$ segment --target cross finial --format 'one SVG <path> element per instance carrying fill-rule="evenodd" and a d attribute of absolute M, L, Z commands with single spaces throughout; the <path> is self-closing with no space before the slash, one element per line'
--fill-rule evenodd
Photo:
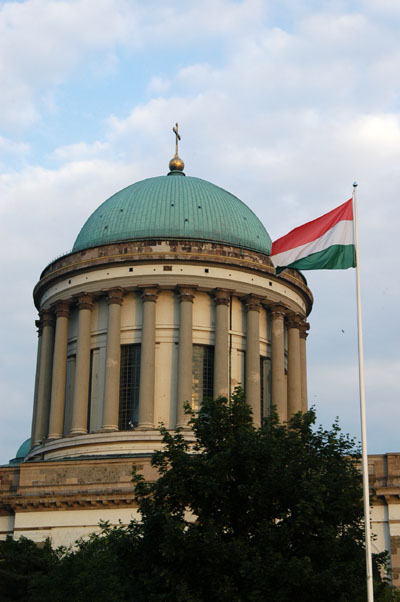
<path fill-rule="evenodd" d="M 178 157 L 178 139 L 180 142 L 181 138 L 181 137 L 178 131 L 178 124 L 177 122 L 173 128 L 172 127 L 174 134 L 175 132 L 176 140 L 176 144 L 175 157 Z"/>
<path fill-rule="evenodd" d="M 178 129 L 178 122 L 172 129 L 175 135 L 176 139 L 176 145 L 174 158 L 170 160 L 169 165 L 170 173 L 167 175 L 185 175 L 183 172 L 184 167 L 184 163 L 182 159 L 178 155 L 178 143 L 181 139 Z"/>

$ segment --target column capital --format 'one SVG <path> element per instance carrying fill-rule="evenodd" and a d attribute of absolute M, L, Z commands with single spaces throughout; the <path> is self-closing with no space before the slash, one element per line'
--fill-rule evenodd
<path fill-rule="evenodd" d="M 246 311 L 255 311 L 259 312 L 261 308 L 261 302 L 263 298 L 263 297 L 256 295 L 250 294 L 248 295 L 242 299 L 244 302 Z"/>
<path fill-rule="evenodd" d="M 219 288 L 215 288 L 212 292 L 215 304 L 218 305 L 224 305 L 228 306 L 230 302 L 231 296 L 232 291 L 225 289 Z"/>
<path fill-rule="evenodd" d="M 42 324 L 42 327 L 49 326 L 53 326 L 55 321 L 54 313 L 51 309 L 47 309 L 45 310 L 41 310 L 39 314 L 40 316 L 40 320 Z"/>
<path fill-rule="evenodd" d="M 70 310 L 70 306 L 71 302 L 67 300 L 63 300 L 55 303 L 52 307 L 54 310 L 56 317 L 64 317 L 68 318 L 69 316 Z"/>
<path fill-rule="evenodd" d="M 125 293 L 125 289 L 118 287 L 105 291 L 107 295 L 107 300 L 109 305 L 114 304 L 122 305 L 123 301 L 123 297 Z"/>
<path fill-rule="evenodd" d="M 302 317 L 298 314 L 293 313 L 289 313 L 287 317 L 287 325 L 289 329 L 291 328 L 295 328 L 300 330 L 302 321 Z"/>
<path fill-rule="evenodd" d="M 157 285 L 154 285 L 150 286 L 140 286 L 138 287 L 141 292 L 143 302 L 156 302 L 158 297 L 159 290 L 159 286 Z"/>
<path fill-rule="evenodd" d="M 83 309 L 87 309 L 92 310 L 93 306 L 93 295 L 88 293 L 83 293 L 75 296 L 74 299 L 76 300 L 77 304 L 79 310 Z"/>
<path fill-rule="evenodd" d="M 287 310 L 285 306 L 279 303 L 277 303 L 269 306 L 268 308 L 270 312 L 272 318 L 284 318 L 287 314 Z"/>
<path fill-rule="evenodd" d="M 197 286 L 193 285 L 188 286 L 186 285 L 178 285 L 176 290 L 177 290 L 179 297 L 180 302 L 186 301 L 193 302 L 197 288 Z"/>
<path fill-rule="evenodd" d="M 300 338 L 305 339 L 307 339 L 308 335 L 308 330 L 310 329 L 310 325 L 307 321 L 303 320 L 302 320 L 300 324 Z"/>
<path fill-rule="evenodd" d="M 43 328 L 43 323 L 41 319 L 37 319 L 39 320 L 35 320 L 35 325 L 38 331 L 38 337 L 42 336 Z"/>

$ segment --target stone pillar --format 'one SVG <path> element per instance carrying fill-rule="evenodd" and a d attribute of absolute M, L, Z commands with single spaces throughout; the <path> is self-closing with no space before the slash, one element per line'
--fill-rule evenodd
<path fill-rule="evenodd" d="M 180 317 L 179 334 L 178 357 L 178 386 L 177 409 L 177 427 L 187 427 L 188 418 L 184 411 L 184 403 L 187 402 L 191 403 L 192 399 L 192 380 L 193 369 L 192 364 L 193 360 L 192 343 L 193 317 L 193 303 L 196 287 L 183 286 L 179 286 L 178 290 L 180 302 Z"/>
<path fill-rule="evenodd" d="M 56 439 L 62 437 L 63 433 L 66 386 L 67 360 L 68 334 L 69 310 L 70 304 L 66 301 L 60 301 L 55 305 L 56 323 L 53 368 L 49 431 L 48 439 Z"/>
<path fill-rule="evenodd" d="M 102 430 L 107 432 L 118 431 L 119 404 L 120 374 L 120 365 L 121 349 L 120 338 L 121 316 L 121 307 L 123 300 L 124 289 L 116 288 L 107 292 L 109 309 L 108 314 L 107 346 L 106 353 L 106 362 L 105 385 Z"/>
<path fill-rule="evenodd" d="M 37 352 L 36 367 L 35 378 L 33 412 L 32 418 L 31 437 L 31 448 L 33 447 L 35 439 L 36 418 L 37 414 L 38 396 L 38 389 L 40 373 L 41 348 L 42 346 L 42 323 L 40 319 L 35 321 L 35 324 L 38 330 L 38 343 Z"/>
<path fill-rule="evenodd" d="M 38 387 L 38 396 L 34 440 L 33 445 L 37 445 L 47 437 L 49 420 L 52 373 L 54 342 L 54 316 L 52 311 L 48 310 L 43 310 L 40 314 L 42 325 L 42 336 L 40 366 L 40 373 Z"/>
<path fill-rule="evenodd" d="M 288 416 L 289 418 L 294 414 L 302 410 L 301 393 L 301 372 L 300 349 L 300 339 L 299 335 L 300 325 L 300 320 L 299 316 L 293 314 L 288 317 Z"/>
<path fill-rule="evenodd" d="M 76 362 L 74 389 L 72 412 L 72 425 L 70 435 L 87 434 L 87 429 L 88 404 L 90 369 L 91 315 L 93 304 L 93 299 L 91 294 L 82 294 L 77 297 L 79 311 Z"/>
<path fill-rule="evenodd" d="M 247 314 L 246 356 L 246 376 L 245 380 L 246 384 L 246 397 L 247 403 L 251 406 L 253 414 L 253 421 L 256 426 L 260 426 L 261 422 L 260 376 L 260 341 L 259 324 L 260 298 L 253 295 L 248 295 L 245 300 L 245 306 Z"/>
<path fill-rule="evenodd" d="M 216 306 L 215 311 L 215 336 L 214 359 L 214 387 L 213 392 L 214 398 L 221 396 L 228 397 L 229 393 L 229 359 L 228 338 L 230 291 L 222 289 L 215 289 L 214 294 L 214 298 Z"/>
<path fill-rule="evenodd" d="M 306 350 L 306 340 L 308 335 L 308 331 L 310 327 L 308 322 L 302 321 L 300 329 L 300 355 L 301 377 L 301 410 L 304 414 L 308 409 L 307 381 L 307 373 Z"/>
<path fill-rule="evenodd" d="M 271 393 L 272 403 L 275 406 L 280 422 L 287 422 L 287 391 L 285 381 L 285 361 L 284 338 L 284 326 L 285 308 L 281 305 L 277 304 L 270 307 L 270 311 L 269 316 L 272 321 L 271 328 L 271 359 L 272 381 Z"/>
<path fill-rule="evenodd" d="M 147 429 L 154 429 L 154 402 L 155 380 L 155 340 L 156 318 L 156 304 L 158 293 L 158 286 L 152 286 L 150 287 L 143 287 L 142 291 L 143 305 L 143 318 L 141 348 L 140 375 L 139 410 L 139 421 L 138 428 Z"/>

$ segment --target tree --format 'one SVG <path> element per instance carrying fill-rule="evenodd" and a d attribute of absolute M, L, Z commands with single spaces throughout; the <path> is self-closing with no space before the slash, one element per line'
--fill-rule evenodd
<path fill-rule="evenodd" d="M 366 599 L 361 480 L 354 442 L 342 434 L 336 423 L 330 431 L 315 427 L 314 411 L 296 415 L 287 424 L 280 424 L 275 413 L 266 419 L 260 429 L 253 427 L 250 408 L 238 390 L 231 399 L 205 400 L 197 416 L 187 408 L 196 440 L 193 445 L 185 441 L 183 431 L 172 433 L 162 428 L 165 448 L 153 456 L 152 462 L 160 474 L 157 481 L 147 482 L 138 474 L 134 473 L 135 493 L 142 519 L 127 526 L 111 527 L 105 523 L 102 533 L 93 535 L 70 550 L 59 551 L 53 570 L 42 575 L 32 586 L 29 600 L 86 601 L 184 602 L 227 601 L 231 602 L 292 601 L 357 602 Z M 376 571 L 376 601 L 400 599 Z M 377 556 L 375 569 L 385 560 Z"/>
<path fill-rule="evenodd" d="M 9 537 L 5 540 L 0 542 L 0 602 L 23 601 L 29 600 L 37 578 L 41 583 L 41 578 L 50 574 L 53 570 L 58 560 L 58 553 L 52 549 L 49 541 L 46 541 L 43 546 L 39 546 L 33 541 L 23 537 L 16 541 Z"/>

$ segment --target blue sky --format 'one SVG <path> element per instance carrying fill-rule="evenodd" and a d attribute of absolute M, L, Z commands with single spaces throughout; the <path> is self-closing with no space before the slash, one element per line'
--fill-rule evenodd
<path fill-rule="evenodd" d="M 0 2 L 0 189 L 1 299 L 2 332 L 0 352 L 0 463 L 9 460 L 30 431 L 36 344 L 32 290 L 47 262 L 71 248 L 86 217 L 111 194 L 139 179 L 165 174 L 175 147 L 171 127 L 178 120 L 182 134 L 181 152 L 188 175 L 205 178 L 237 195 L 256 212 L 274 239 L 350 198 L 354 179 L 358 181 L 369 452 L 400 451 L 400 420 L 399 283 L 396 246 L 399 225 L 400 135 L 399 97 L 400 89 L 400 5 L 392 0 L 328 1 L 211 0 L 180 2 L 120 0 L 30 0 L 17 2 Z M 328 427 L 337 415 L 344 430 L 359 438 L 355 287 L 355 272 L 306 272 L 315 300 L 308 343 L 309 400 L 316 406 L 319 421 Z"/>

